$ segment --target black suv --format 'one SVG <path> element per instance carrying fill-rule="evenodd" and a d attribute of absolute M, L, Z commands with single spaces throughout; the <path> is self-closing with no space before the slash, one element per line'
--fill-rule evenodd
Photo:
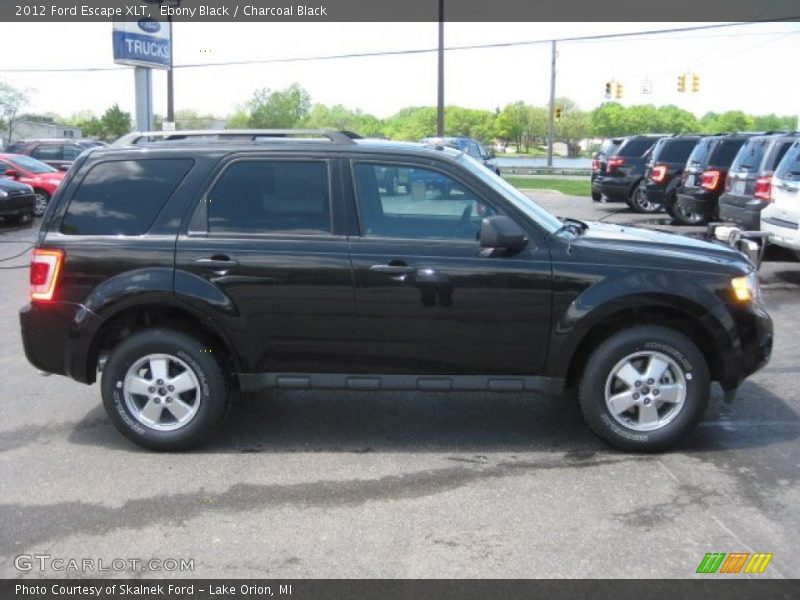
<path fill-rule="evenodd" d="M 592 159 L 591 170 L 591 196 L 593 201 L 598 202 L 602 200 L 602 193 L 600 185 L 600 178 L 605 176 L 608 158 L 614 154 L 626 138 L 611 138 L 604 141 Z"/>
<path fill-rule="evenodd" d="M 605 174 L 599 176 L 596 180 L 603 195 L 611 201 L 626 201 L 633 210 L 640 210 L 633 202 L 637 190 L 644 177 L 645 167 L 650 155 L 650 151 L 655 144 L 664 135 L 637 135 L 626 138 L 614 153 L 607 158 Z"/>
<path fill-rule="evenodd" d="M 231 388 L 254 392 L 263 388 L 449 391 L 471 390 L 561 393 L 566 384 L 577 384 L 580 407 L 591 429 L 608 441 L 627 450 L 666 449 L 696 425 L 706 410 L 711 380 L 730 392 L 770 358 L 773 324 L 761 304 L 756 269 L 747 257 L 733 248 L 658 232 L 554 217 L 496 175 L 455 149 L 351 138 L 342 132 L 290 131 L 208 131 L 198 138 L 179 132 L 136 134 L 82 155 L 59 188 L 42 221 L 31 264 L 31 301 L 20 313 L 25 353 L 36 368 L 92 384 L 101 369 L 103 403 L 116 428 L 141 446 L 161 450 L 185 448 L 206 440 L 224 418 Z M 389 190 L 380 184 L 383 169 L 435 173 L 447 186 L 427 186 L 428 177 L 402 176 L 410 184 Z"/>
<path fill-rule="evenodd" d="M 779 133 L 753 136 L 742 146 L 729 170 L 725 185 L 725 191 L 719 200 L 719 217 L 721 221 L 734 223 L 747 230 L 759 231 L 761 210 L 769 203 L 770 197 L 772 176 L 777 166 L 789 148 L 798 138 L 798 133 Z"/>
<path fill-rule="evenodd" d="M 676 193 L 688 158 L 701 137 L 696 135 L 686 135 L 682 134 L 664 138 L 658 141 L 654 147 L 645 172 L 644 191 L 648 203 L 665 209 L 671 215 L 676 201 Z"/>
<path fill-rule="evenodd" d="M 697 143 L 686 164 L 676 196 L 677 200 L 671 214 L 675 220 L 684 225 L 700 225 L 708 223 L 711 218 L 716 216 L 718 211 L 718 201 L 723 191 L 728 170 L 740 149 L 753 134 L 749 133 L 732 133 L 724 135 L 716 135 L 704 137 Z"/>
<path fill-rule="evenodd" d="M 82 152 L 87 149 L 99 146 L 106 146 L 105 142 L 87 139 L 75 139 L 66 138 L 62 139 L 30 139 L 17 141 L 8 146 L 3 152 L 27 155 L 42 161 L 52 167 L 62 170 L 67 170 Z"/>

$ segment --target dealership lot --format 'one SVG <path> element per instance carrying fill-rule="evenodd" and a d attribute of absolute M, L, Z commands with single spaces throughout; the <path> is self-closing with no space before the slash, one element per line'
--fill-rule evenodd
<path fill-rule="evenodd" d="M 676 451 L 661 455 L 632 455 L 615 451 L 596 439 L 584 425 L 573 397 L 555 399 L 525 395 L 396 393 L 377 397 L 368 392 L 280 392 L 238 400 L 219 437 L 196 453 L 152 454 L 132 445 L 113 429 L 100 405 L 99 386 L 87 387 L 61 377 L 40 378 L 23 357 L 16 312 L 26 299 L 26 269 L 0 271 L 0 363 L 4 373 L 0 402 L 0 552 L 3 577 L 64 575 L 56 571 L 18 571 L 13 560 L 20 554 L 45 554 L 66 559 L 193 559 L 194 572 L 134 572 L 136 576 L 263 577 L 691 577 L 706 552 L 773 552 L 766 577 L 800 577 L 800 402 L 796 393 L 798 368 L 794 340 L 800 336 L 796 307 L 800 286 L 800 263 L 775 251 L 762 270 L 765 300 L 775 322 L 776 344 L 771 363 L 745 383 L 735 404 L 723 405 L 719 389 L 704 423 Z M 670 228 L 665 216 L 632 215 L 623 204 L 593 204 L 589 199 L 543 194 L 534 196 L 557 215 Z M 1 227 L 0 240 L 21 242 L 0 245 L 0 257 L 19 253 L 35 230 Z M 701 229 L 681 228 L 684 233 L 701 235 Z M 17 258 L 0 266 L 23 265 Z"/>

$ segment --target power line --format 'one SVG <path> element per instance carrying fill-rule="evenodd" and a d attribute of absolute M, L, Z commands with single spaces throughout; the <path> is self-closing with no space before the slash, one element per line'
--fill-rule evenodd
<path fill-rule="evenodd" d="M 458 51 L 538 45 L 542 44 L 595 41 L 646 36 L 747 26 L 758 24 L 792 21 L 800 19 L 800 15 L 782 19 L 745 22 L 734 22 L 684 27 L 591 35 L 492 43 L 463 45 L 446 47 L 445 51 Z M 328 55 L 216 62 L 176 64 L 173 69 L 181 69 L 288 63 L 375 57 L 382 56 L 400 56 L 424 54 L 438 52 L 438 47 L 400 50 L 358 52 Z M 38 73 L 124 71 L 128 67 L 86 67 L 82 68 L 0 69 L 3 73 Z"/>

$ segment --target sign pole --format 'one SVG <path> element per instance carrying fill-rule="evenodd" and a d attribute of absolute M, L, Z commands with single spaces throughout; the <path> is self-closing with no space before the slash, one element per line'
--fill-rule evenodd
<path fill-rule="evenodd" d="M 136 130 L 141 131 L 148 131 L 152 130 L 153 115 L 152 96 L 152 69 L 138 66 L 134 68 L 135 86 Z"/>

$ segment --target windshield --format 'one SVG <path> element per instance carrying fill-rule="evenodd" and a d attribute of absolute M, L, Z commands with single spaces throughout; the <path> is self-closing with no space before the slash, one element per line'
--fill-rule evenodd
<path fill-rule="evenodd" d="M 24 155 L 21 155 L 6 159 L 21 170 L 26 171 L 33 174 L 37 174 L 57 172 L 57 169 L 53 168 L 38 160 Z"/>
<path fill-rule="evenodd" d="M 530 199 L 516 188 L 474 159 L 462 153 L 457 160 L 473 174 L 506 198 L 516 207 L 541 226 L 551 233 L 555 233 L 561 228 L 562 224 L 557 218 Z"/>

